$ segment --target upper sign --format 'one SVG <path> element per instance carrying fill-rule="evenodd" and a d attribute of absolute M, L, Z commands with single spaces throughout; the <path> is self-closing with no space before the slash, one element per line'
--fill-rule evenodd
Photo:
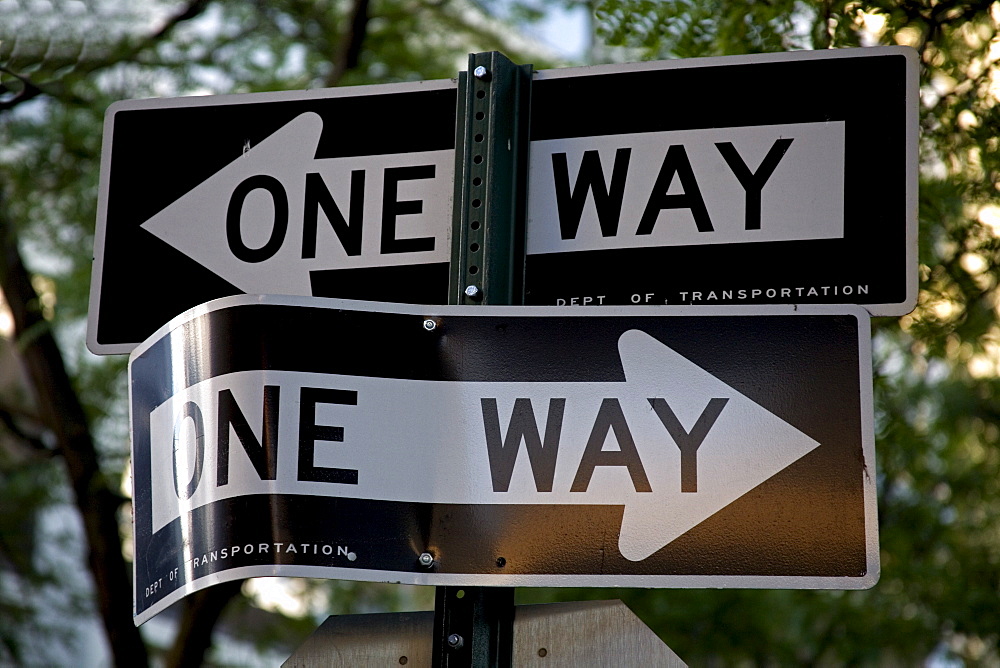
<path fill-rule="evenodd" d="M 889 47 L 685 60 L 537 72 L 532 93 L 525 286 L 527 303 L 535 305 L 857 303 L 877 315 L 902 315 L 916 302 L 917 62 L 912 48 Z M 418 303 L 446 302 L 453 188 L 456 88 L 452 80 L 317 91 L 121 102 L 107 115 L 88 341 L 95 353 L 127 352 L 172 316 L 209 299 L 244 292 L 344 297 Z M 849 94 L 830 81 L 850 82 Z"/>
<path fill-rule="evenodd" d="M 526 287 L 530 304 L 694 304 L 853 303 L 863 305 L 874 315 L 903 315 L 915 307 L 917 291 L 917 197 L 918 65 L 916 52 L 906 46 L 699 59 L 539 72 L 532 91 Z"/>
<path fill-rule="evenodd" d="M 130 363 L 135 550 L 136 614 L 140 622 L 188 592 L 228 579 L 265 575 L 311 576 L 438 585 L 855 588 L 871 586 L 878 576 L 868 315 L 859 307 L 768 307 L 768 316 L 751 317 L 746 307 L 613 308 L 419 307 L 286 297 L 239 297 L 215 301 L 176 319 L 135 350 Z M 436 558 L 429 570 L 417 561 L 424 551 Z"/>

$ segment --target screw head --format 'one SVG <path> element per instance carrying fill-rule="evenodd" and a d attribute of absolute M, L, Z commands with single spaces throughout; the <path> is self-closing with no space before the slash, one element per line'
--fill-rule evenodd
<path fill-rule="evenodd" d="M 470 285 L 465 288 L 464 292 L 468 297 L 473 298 L 477 298 L 481 296 L 481 291 L 476 285 Z"/>
<path fill-rule="evenodd" d="M 490 72 L 486 67 L 482 66 L 478 66 L 474 69 L 473 74 L 476 78 L 481 80 L 488 81 L 490 77 Z"/>
<path fill-rule="evenodd" d="M 434 561 L 433 555 L 427 552 L 424 552 L 419 555 L 418 560 L 419 564 L 425 568 L 429 568 L 433 565 Z"/>
<path fill-rule="evenodd" d="M 432 331 L 437 328 L 437 323 L 432 319 L 428 318 L 423 321 L 423 328 L 427 331 Z"/>
<path fill-rule="evenodd" d="M 460 634 L 454 633 L 447 636 L 447 644 L 453 649 L 460 649 L 464 644 L 464 640 Z"/>

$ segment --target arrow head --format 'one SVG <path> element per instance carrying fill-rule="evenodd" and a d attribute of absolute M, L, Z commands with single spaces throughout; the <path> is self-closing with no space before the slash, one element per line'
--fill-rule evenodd
<path fill-rule="evenodd" d="M 649 400 L 651 418 L 661 421 L 664 442 L 650 449 L 652 456 L 643 456 L 652 479 L 653 493 L 635 493 L 626 502 L 618 549 L 628 560 L 637 561 L 644 559 L 727 506 L 817 447 L 819 443 L 700 367 L 644 332 L 631 329 L 619 338 L 619 349 L 630 393 L 641 390 Z M 667 459 L 677 462 L 677 453 L 684 457 L 678 440 L 683 441 L 695 463 L 696 491 L 683 491 L 677 466 L 655 466 Z M 715 399 L 726 400 L 716 415 L 708 406 Z M 677 422 L 672 431 L 667 426 L 671 414 Z M 662 452 L 668 449 L 672 457 L 656 456 L 655 450 Z"/>
<path fill-rule="evenodd" d="M 247 293 L 281 293 L 297 295 L 311 295 L 308 271 L 266 271 L 262 269 L 284 264 L 290 267 L 298 258 L 299 244 L 284 240 L 289 220 L 301 219 L 301 199 L 289 195 L 302 192 L 306 164 L 311 161 L 322 132 L 323 122 L 319 114 L 308 112 L 298 116 L 141 225 L 145 229 Z M 256 188 L 245 194 L 238 214 L 239 234 L 242 244 L 251 249 L 263 249 L 274 243 L 280 247 L 264 261 L 246 262 L 235 257 L 227 230 L 227 216 L 235 193 L 241 184 L 262 182 L 266 179 L 272 189 Z M 284 197 L 284 232 L 280 226 L 281 197 Z"/>
<path fill-rule="evenodd" d="M 248 294 L 282 294 L 308 296 L 313 295 L 312 277 L 323 272 L 448 262 L 454 152 L 450 150 L 313 158 L 324 127 L 320 115 L 308 112 L 301 114 L 140 226 Z"/>

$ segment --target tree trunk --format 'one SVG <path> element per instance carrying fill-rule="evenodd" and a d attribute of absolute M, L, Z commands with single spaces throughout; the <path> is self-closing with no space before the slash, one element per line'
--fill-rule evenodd
<path fill-rule="evenodd" d="M 238 580 L 218 584 L 191 594 L 184 601 L 184 611 L 173 647 L 167 655 L 165 664 L 167 668 L 196 668 L 203 664 L 205 655 L 210 647 L 214 627 L 229 601 L 238 594 L 244 581 Z"/>
<path fill-rule="evenodd" d="M 114 661 L 117 666 L 141 667 L 148 665 L 147 650 L 132 619 L 131 582 L 122 552 L 117 517 L 123 499 L 111 490 L 99 469 L 98 457 L 85 413 L 69 377 L 49 324 L 43 316 L 38 295 L 31 284 L 30 275 L 23 264 L 12 225 L 6 217 L 0 199 L 0 285 L 13 316 L 15 340 L 25 364 L 43 422 L 55 437 L 57 451 L 64 459 L 84 528 L 88 549 L 88 562 L 94 581 L 96 599 L 108 636 Z"/>

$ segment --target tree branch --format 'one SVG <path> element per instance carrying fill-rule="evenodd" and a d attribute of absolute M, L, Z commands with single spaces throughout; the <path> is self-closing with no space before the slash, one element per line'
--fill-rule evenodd
<path fill-rule="evenodd" d="M 85 76 L 118 63 L 135 59 L 141 52 L 151 48 L 170 35 L 177 26 L 200 15 L 206 8 L 211 0 L 193 0 L 168 19 L 159 29 L 142 39 L 137 44 L 113 50 L 111 55 L 86 64 L 78 64 L 73 73 L 78 76 Z M 67 97 L 49 89 L 49 84 L 40 83 L 1 66 L 0 71 L 20 81 L 23 87 L 17 94 L 6 100 L 0 100 L 0 112 L 6 111 L 43 94 L 54 98 Z"/>
<path fill-rule="evenodd" d="M 340 41 L 340 46 L 331 71 L 326 79 L 325 86 L 332 87 L 338 86 L 344 75 L 358 65 L 363 44 L 366 37 L 369 18 L 369 0 L 354 0 L 347 30 Z"/>
<path fill-rule="evenodd" d="M 170 35 L 175 28 L 181 23 L 195 18 L 201 14 L 209 4 L 210 0 L 192 0 L 178 12 L 169 18 L 163 26 L 158 30 L 150 35 L 137 47 L 136 52 L 140 51 L 153 45 L 164 38 Z"/>
<path fill-rule="evenodd" d="M 81 516 L 88 545 L 88 563 L 93 576 L 97 600 L 116 665 L 141 667 L 149 664 L 146 648 L 131 617 L 131 584 L 122 551 L 117 519 L 120 500 L 110 489 L 99 468 L 98 456 L 85 413 L 68 375 L 61 354 L 48 323 L 43 317 L 39 298 L 30 282 L 30 275 L 23 263 L 13 228 L 5 213 L 0 199 L 0 285 L 13 317 L 15 338 L 21 346 L 21 353 L 36 399 L 41 420 L 54 435 L 57 450 L 65 461 L 76 504 Z"/>
<path fill-rule="evenodd" d="M 0 422 L 12 436 L 28 450 L 35 457 L 49 457 L 57 453 L 56 451 L 46 445 L 42 439 L 26 432 L 17 422 L 14 412 L 0 404 Z"/>
<path fill-rule="evenodd" d="M 43 93 L 42 88 L 27 78 L 0 66 L 0 72 L 5 73 L 15 78 L 20 81 L 23 87 L 18 93 L 8 100 L 0 100 L 0 112 L 13 108 Z"/>
<path fill-rule="evenodd" d="M 213 629 L 229 601 L 240 592 L 244 580 L 237 580 L 212 586 L 194 593 L 184 599 L 184 611 L 174 644 L 166 658 L 165 664 L 167 668 L 196 668 L 203 665 L 205 656 L 211 644 Z"/>

